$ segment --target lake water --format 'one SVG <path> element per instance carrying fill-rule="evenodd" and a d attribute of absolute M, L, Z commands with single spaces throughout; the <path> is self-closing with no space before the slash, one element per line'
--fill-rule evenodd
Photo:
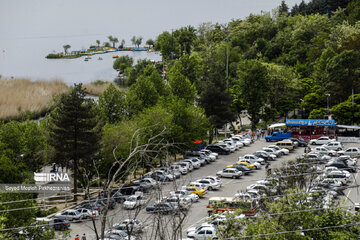
<path fill-rule="evenodd" d="M 255 1 L 241 0 L 180 0 L 176 1 L 162 0 L 149 1 L 145 0 L 102 0 L 50 0 L 0 0 L 0 75 L 6 78 L 15 77 L 22 77 L 34 80 L 45 80 L 60 79 L 70 85 L 81 82 L 86 83 L 99 79 L 112 81 L 117 73 L 112 69 L 113 53 L 96 55 L 86 63 L 83 58 L 73 59 L 46 59 L 45 57 L 48 53 L 64 51 L 62 46 L 67 44 L 71 45 L 70 51 L 85 49 L 92 45 L 96 45 L 96 40 L 108 41 L 107 36 L 112 35 L 120 40 L 125 38 L 125 46 L 131 46 L 131 36 L 143 36 L 143 45 L 149 37 L 155 39 L 157 35 L 165 31 L 189 25 L 197 27 L 202 22 L 225 23 L 232 19 L 243 18 L 252 13 L 259 14 L 263 11 L 270 11 L 280 4 L 282 0 L 259 0 Z M 129 54 L 136 60 L 142 58 L 152 59 L 158 61 L 162 59 L 157 53 L 135 52 L 116 52 L 117 55 Z M 290 7 L 301 0 L 287 0 L 286 2 Z M 103 57 L 102 61 L 97 60 L 98 56 Z"/>

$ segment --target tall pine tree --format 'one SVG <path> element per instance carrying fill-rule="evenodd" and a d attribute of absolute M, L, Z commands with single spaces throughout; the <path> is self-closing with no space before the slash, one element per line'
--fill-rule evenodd
<path fill-rule="evenodd" d="M 79 171 L 79 167 L 85 172 L 89 172 L 94 158 L 99 149 L 100 132 L 97 127 L 96 113 L 93 108 L 94 103 L 92 99 L 86 99 L 84 89 L 82 88 L 82 84 L 75 84 L 73 90 L 68 94 L 61 95 L 60 103 L 58 107 L 52 112 L 51 117 L 52 118 L 50 126 L 50 144 L 55 148 L 55 162 L 59 163 L 62 167 L 69 167 L 73 170 L 74 190 L 74 199 L 76 202 L 77 184 Z"/>

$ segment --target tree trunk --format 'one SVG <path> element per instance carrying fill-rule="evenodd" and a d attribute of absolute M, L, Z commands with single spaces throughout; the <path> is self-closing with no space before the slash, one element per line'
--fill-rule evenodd
<path fill-rule="evenodd" d="M 212 127 L 209 132 L 209 144 L 212 144 L 214 132 L 214 130 Z"/>

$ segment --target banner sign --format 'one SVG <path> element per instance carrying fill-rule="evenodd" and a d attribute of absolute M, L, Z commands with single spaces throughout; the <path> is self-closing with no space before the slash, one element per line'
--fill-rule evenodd
<path fill-rule="evenodd" d="M 325 127 L 335 127 L 335 120 L 319 119 L 286 119 L 286 126 L 308 126 Z"/>

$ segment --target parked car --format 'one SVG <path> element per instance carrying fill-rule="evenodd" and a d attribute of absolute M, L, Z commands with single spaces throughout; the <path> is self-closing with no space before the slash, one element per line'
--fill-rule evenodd
<path fill-rule="evenodd" d="M 157 187 L 158 183 L 157 181 L 152 178 L 145 178 L 147 177 L 140 179 L 140 182 L 150 184 L 153 188 Z"/>
<path fill-rule="evenodd" d="M 168 170 L 166 169 L 162 169 L 164 170 L 157 169 L 159 170 L 156 170 L 153 172 L 164 175 L 166 180 L 168 181 L 172 181 L 177 177 L 172 173 L 168 172 Z"/>
<path fill-rule="evenodd" d="M 266 157 L 268 157 L 268 160 L 274 161 L 276 159 L 276 155 L 262 150 L 260 150 L 256 151 L 255 153 L 253 153 L 254 155 L 259 157 L 258 155 L 260 154 L 264 156 L 267 156 L 265 157 L 261 157 L 264 158 L 266 161 Z"/>
<path fill-rule="evenodd" d="M 273 141 L 280 141 L 286 139 L 291 138 L 291 132 L 285 132 L 287 133 L 279 132 L 274 132 L 270 135 L 265 136 L 265 140 L 268 142 Z"/>
<path fill-rule="evenodd" d="M 56 214 L 55 217 L 60 218 L 67 219 L 65 220 L 71 221 L 78 222 L 82 220 L 84 218 L 82 213 L 75 209 L 69 209 L 67 210 L 66 210 Z"/>
<path fill-rule="evenodd" d="M 275 149 L 275 150 L 280 152 L 282 156 L 283 155 L 288 155 L 290 151 L 288 151 L 290 150 L 286 148 L 282 148 L 276 145 L 269 145 L 266 147 L 270 148 Z"/>
<path fill-rule="evenodd" d="M 203 197 L 206 193 L 206 190 L 199 188 L 195 186 L 187 186 L 182 190 L 185 190 L 191 193 L 198 195 L 199 197 Z"/>
<path fill-rule="evenodd" d="M 207 149 L 203 149 L 199 151 L 202 152 L 206 154 L 214 161 L 217 159 L 219 154 L 211 151 Z"/>
<path fill-rule="evenodd" d="M 323 136 L 317 139 L 314 139 L 310 140 L 309 144 L 314 145 L 319 145 L 328 144 L 329 142 L 333 142 L 336 140 L 334 139 L 330 139 L 330 138 L 326 136 Z"/>
<path fill-rule="evenodd" d="M 180 165 L 182 167 L 187 168 L 188 172 L 189 172 L 193 171 L 194 167 L 193 167 L 192 163 L 186 162 L 177 162 L 173 164 Z"/>
<path fill-rule="evenodd" d="M 356 147 L 351 147 L 349 148 L 348 148 L 344 151 L 339 151 L 338 154 L 341 155 L 348 155 L 352 157 L 360 157 L 360 149 Z"/>
<path fill-rule="evenodd" d="M 201 162 L 207 163 L 207 164 L 211 162 L 211 158 L 204 153 L 203 153 L 199 151 L 195 151 L 193 152 L 187 152 L 184 156 L 184 158 L 191 158 L 195 157 L 196 158 L 203 159 L 205 160 Z M 203 163 L 202 165 L 204 165 Z"/>
<path fill-rule="evenodd" d="M 222 186 L 222 182 L 221 178 L 220 178 L 217 176 L 208 176 L 203 179 L 210 179 L 215 181 L 219 183 L 220 185 L 221 186 Z"/>
<path fill-rule="evenodd" d="M 146 209 L 147 212 L 155 213 L 159 213 L 166 214 L 175 213 L 179 211 L 178 207 L 176 206 L 171 205 L 170 203 L 165 202 L 161 202 L 159 203 L 155 203 L 157 204 L 147 206 Z"/>
<path fill-rule="evenodd" d="M 349 166 L 342 162 L 331 162 L 327 164 L 324 166 L 329 167 L 336 167 L 341 170 L 346 170 L 350 172 L 356 172 L 356 168 L 355 168 L 351 166 Z"/>
<path fill-rule="evenodd" d="M 230 154 L 230 149 L 226 147 L 218 146 L 220 145 L 210 144 L 212 145 L 208 145 L 206 148 L 206 149 L 216 153 L 226 155 Z"/>
<path fill-rule="evenodd" d="M 276 157 L 277 156 L 272 157 L 271 155 L 266 152 L 262 151 L 256 151 L 258 152 L 254 152 L 253 155 L 259 158 L 261 158 L 265 160 L 266 162 L 271 161 L 273 161 Z"/>
<path fill-rule="evenodd" d="M 139 220 L 135 219 L 125 219 L 125 220 L 119 223 L 115 223 L 112 227 L 112 229 L 120 230 L 130 234 L 137 233 L 141 233 L 143 230 L 143 226 L 141 222 Z"/>
<path fill-rule="evenodd" d="M 241 157 L 239 157 L 239 159 L 237 163 L 238 164 L 247 163 L 244 165 L 250 169 L 261 169 L 261 163 L 257 162 L 253 161 L 255 160 L 249 159 L 245 159 Z"/>
<path fill-rule="evenodd" d="M 283 140 L 276 143 L 276 146 L 280 147 L 278 148 L 287 149 L 288 151 L 292 151 L 295 147 L 295 145 L 298 145 L 298 142 L 294 142 L 290 140 L 286 139 L 288 140 Z"/>
<path fill-rule="evenodd" d="M 224 170 L 220 171 L 217 172 L 216 175 L 222 177 L 236 178 L 240 178 L 243 174 L 242 172 L 235 168 L 225 168 Z"/>
<path fill-rule="evenodd" d="M 172 175 L 172 176 L 174 179 L 179 178 L 180 178 L 181 174 L 181 172 L 173 168 L 169 167 L 170 168 L 164 167 L 160 167 L 162 168 L 157 169 L 162 171 L 167 175 Z"/>
<path fill-rule="evenodd" d="M 243 172 L 243 175 L 249 175 L 252 171 L 252 170 L 248 168 L 243 164 L 233 164 L 235 165 L 226 166 L 228 167 L 235 168 L 240 171 Z"/>
<path fill-rule="evenodd" d="M 199 196 L 196 194 L 190 192 L 186 190 L 177 190 L 175 191 L 171 191 L 170 194 L 172 196 L 188 198 L 189 199 L 193 202 L 197 202 L 199 200 Z"/>
<path fill-rule="evenodd" d="M 248 154 L 244 155 L 241 159 L 250 160 L 252 162 L 256 162 L 262 164 L 260 165 L 264 165 L 265 164 L 265 160 L 262 158 L 256 156 L 252 154 Z M 239 159 L 240 161 L 240 158 Z"/>
<path fill-rule="evenodd" d="M 198 182 L 207 186 L 208 188 L 208 190 L 220 189 L 221 188 L 221 184 L 211 179 L 200 179 L 195 182 Z"/>
<path fill-rule="evenodd" d="M 349 178 L 348 178 L 345 176 L 347 175 L 339 171 L 335 172 L 334 170 L 334 172 L 330 172 L 326 177 L 325 179 L 335 179 L 341 182 L 343 184 L 341 185 L 345 185 L 349 182 Z"/>
<path fill-rule="evenodd" d="M 322 145 L 322 147 L 324 147 L 330 150 L 339 151 L 343 150 L 344 149 L 344 145 L 340 142 L 334 141 L 335 142 L 330 142 L 326 144 Z"/>
<path fill-rule="evenodd" d="M 186 175 L 188 173 L 188 169 L 185 165 L 177 164 L 176 163 L 170 166 L 170 167 L 173 171 L 177 171 L 181 173 L 182 175 Z"/>
<path fill-rule="evenodd" d="M 274 149 L 265 147 L 264 146 L 263 151 L 270 153 L 268 154 L 272 154 L 276 156 L 277 157 L 281 156 L 280 155 L 280 152 L 279 152 Z"/>
<path fill-rule="evenodd" d="M 205 222 L 200 225 L 201 226 L 196 227 L 192 227 L 186 230 L 187 237 L 193 239 L 194 237 L 195 232 L 200 231 L 198 230 L 204 229 L 210 227 L 214 227 L 213 225 L 207 222 Z"/>
<path fill-rule="evenodd" d="M 324 170 L 324 176 L 325 176 L 331 173 L 331 172 L 335 172 L 340 171 L 340 172 L 345 174 L 347 178 L 350 178 L 351 177 L 351 173 L 349 171 L 345 170 L 341 170 L 336 167 L 326 167 Z"/>
<path fill-rule="evenodd" d="M 124 209 L 134 209 L 143 205 L 146 205 L 148 203 L 149 199 L 141 195 L 133 195 L 129 197 L 128 197 L 124 203 L 123 204 Z"/>
<path fill-rule="evenodd" d="M 71 225 L 69 221 L 63 218 L 57 217 L 50 218 L 44 217 L 46 218 L 36 218 L 36 224 L 39 225 L 45 226 L 50 228 L 54 228 L 56 230 L 62 231 L 67 230 L 69 229 Z"/>
<path fill-rule="evenodd" d="M 232 144 L 235 148 L 235 150 L 238 150 L 244 146 L 244 144 L 239 141 L 236 141 L 231 138 L 229 139 L 225 139 L 222 141 L 227 142 L 228 142 Z"/>
<path fill-rule="evenodd" d="M 318 153 L 331 156 L 333 157 L 337 155 L 337 152 L 333 150 L 331 150 L 325 147 L 321 146 L 319 147 L 317 147 L 312 150 L 312 152 L 317 153 Z"/>
<path fill-rule="evenodd" d="M 204 189 L 206 191 L 208 190 L 208 186 L 204 184 L 194 181 L 192 182 L 191 182 L 186 186 L 194 186 L 200 189 Z"/>
<path fill-rule="evenodd" d="M 99 216 L 99 212 L 96 210 L 92 210 L 85 208 L 78 208 L 77 210 L 82 214 L 82 218 L 84 219 L 95 218 Z"/>
<path fill-rule="evenodd" d="M 169 203 L 175 207 L 176 207 L 181 210 L 188 210 L 190 208 L 191 204 L 192 201 L 188 198 L 184 198 L 175 196 L 169 196 L 171 197 L 166 197 L 161 200 L 161 202 L 165 202 Z"/>
<path fill-rule="evenodd" d="M 216 234 L 217 231 L 215 227 L 204 227 L 206 228 L 202 228 L 199 230 L 195 231 L 192 237 L 195 240 L 203 240 L 214 239 L 218 239 L 217 235 Z"/>
<path fill-rule="evenodd" d="M 337 188 L 341 187 L 343 185 L 342 182 L 334 178 L 326 178 L 322 180 L 318 183 L 318 186 L 324 187 Z"/>
<path fill-rule="evenodd" d="M 296 138 L 289 138 L 289 140 L 295 143 L 298 143 L 297 147 L 298 146 L 303 147 L 307 147 L 308 145 L 308 143 L 302 139 Z"/>
<path fill-rule="evenodd" d="M 234 145 L 229 142 L 227 142 L 219 141 L 218 144 L 219 146 L 226 147 L 229 149 L 230 149 L 231 154 L 232 153 L 235 152 L 236 149 Z"/>
<path fill-rule="evenodd" d="M 241 136 L 237 136 L 239 135 L 231 137 L 233 140 L 241 142 L 244 146 L 249 146 L 251 144 L 251 140 L 249 139 L 244 138 Z"/>
<path fill-rule="evenodd" d="M 182 162 L 186 162 L 191 163 L 194 168 L 197 169 L 201 167 L 201 164 L 198 160 L 194 159 L 185 159 L 183 160 L 182 161 Z"/>
<path fill-rule="evenodd" d="M 102 213 L 104 208 L 104 205 L 98 202 L 90 201 L 86 201 L 86 202 L 81 204 L 75 207 L 77 208 L 74 209 L 79 209 L 84 208 L 94 211 L 94 210 L 100 212 L 98 213 Z"/>

